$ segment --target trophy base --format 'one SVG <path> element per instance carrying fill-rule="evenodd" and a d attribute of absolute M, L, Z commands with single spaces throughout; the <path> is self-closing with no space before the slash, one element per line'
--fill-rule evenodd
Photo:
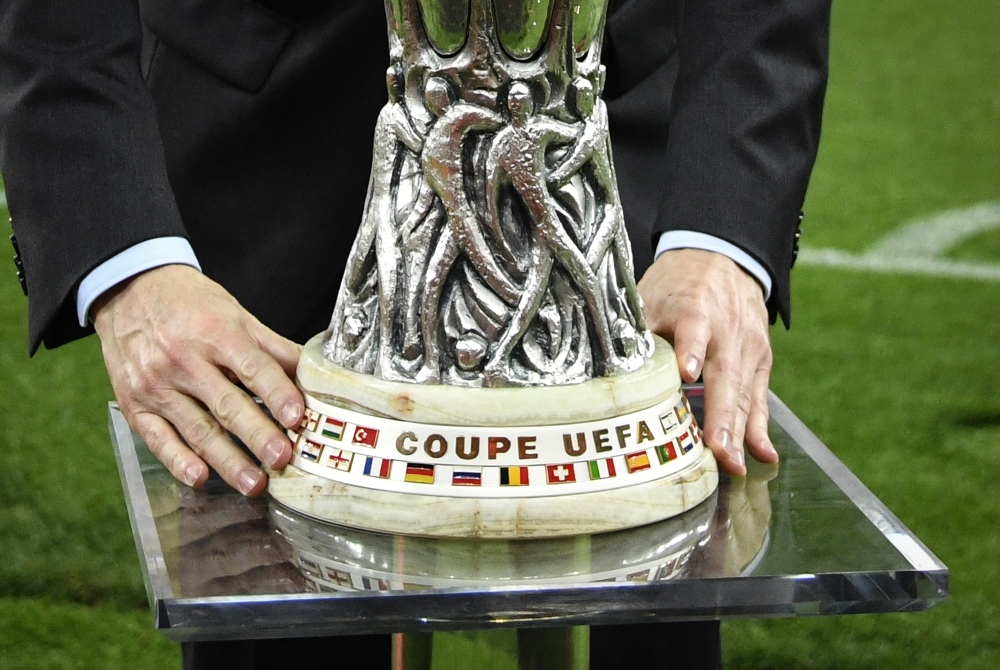
<path fill-rule="evenodd" d="M 473 388 L 393 382 L 347 370 L 325 359 L 320 335 L 307 343 L 298 367 L 298 380 L 310 408 L 299 431 L 288 431 L 296 446 L 292 463 L 281 472 L 270 472 L 269 493 L 283 505 L 317 519 L 370 530 L 418 536 L 515 539 L 600 533 L 653 523 L 696 507 L 717 488 L 718 474 L 714 457 L 701 441 L 699 428 L 680 390 L 680 379 L 672 347 L 658 337 L 655 355 L 636 372 L 560 387 Z"/>

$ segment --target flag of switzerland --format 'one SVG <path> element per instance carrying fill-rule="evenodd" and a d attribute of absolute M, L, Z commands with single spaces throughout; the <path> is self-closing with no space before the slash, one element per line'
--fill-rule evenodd
<path fill-rule="evenodd" d="M 372 447 L 375 447 L 377 440 L 379 431 L 377 429 L 369 428 L 361 426 L 357 426 L 355 429 L 352 442 L 357 445 Z"/>
<path fill-rule="evenodd" d="M 547 479 L 549 484 L 566 483 L 575 482 L 575 472 L 572 464 L 559 464 L 555 465 L 550 465 L 546 466 L 547 472 Z"/>

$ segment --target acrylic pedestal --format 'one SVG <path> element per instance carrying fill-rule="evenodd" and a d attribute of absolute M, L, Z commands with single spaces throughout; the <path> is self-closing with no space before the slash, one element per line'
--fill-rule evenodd
<path fill-rule="evenodd" d="M 434 541 L 367 533 L 309 521 L 315 547 L 303 551 L 273 515 L 266 497 L 249 500 L 216 479 L 197 491 L 176 482 L 128 427 L 116 405 L 110 407 L 110 428 L 155 627 L 175 641 L 244 639 L 368 633 L 442 633 L 446 631 L 518 629 L 523 668 L 554 666 L 532 661 L 587 648 L 582 644 L 567 647 L 568 627 L 658 621 L 759 617 L 787 617 L 922 611 L 948 597 L 948 569 L 772 394 L 770 434 L 782 460 L 778 468 L 751 467 L 747 478 L 720 477 L 718 493 L 690 512 L 656 525 L 599 536 L 537 541 L 573 544 L 574 554 L 545 573 L 521 557 L 545 556 L 550 547 L 503 549 L 489 541 Z M 426 659 L 427 637 L 406 637 L 404 661 L 414 668 Z M 679 556 L 661 547 L 661 533 L 678 539 Z M 479 574 L 468 568 L 450 582 L 456 566 L 481 565 Z M 698 389 L 688 394 L 697 415 Z M 308 562 L 323 549 L 325 564 Z M 334 549 L 354 544 L 354 554 Z M 414 569 L 399 569 L 401 559 Z"/>

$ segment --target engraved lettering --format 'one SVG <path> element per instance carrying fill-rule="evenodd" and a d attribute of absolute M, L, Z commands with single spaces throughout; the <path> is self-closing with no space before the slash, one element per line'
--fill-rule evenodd
<path fill-rule="evenodd" d="M 478 456 L 480 444 L 480 438 L 477 436 L 470 438 L 470 448 L 467 452 L 465 449 L 465 440 L 464 436 L 456 437 L 456 452 L 459 458 L 466 460 L 470 460 L 474 459 Z"/>
<path fill-rule="evenodd" d="M 612 448 L 608 441 L 608 429 L 593 430 L 593 437 L 595 445 L 595 448 L 598 453 L 610 451 Z"/>
<path fill-rule="evenodd" d="M 405 442 L 409 440 L 414 442 L 418 440 L 416 436 L 412 431 L 406 431 L 398 436 L 396 440 L 396 447 L 398 452 L 404 455 L 413 455 L 417 450 L 417 446 L 406 446 Z"/>
<path fill-rule="evenodd" d="M 631 433 L 628 425 L 620 425 L 615 427 L 616 432 L 620 448 L 625 449 L 626 447 L 626 438 L 630 437 Z"/>
<path fill-rule="evenodd" d="M 490 460 L 496 459 L 497 455 L 501 453 L 505 453 L 510 450 L 511 443 L 509 439 L 504 437 L 496 437 L 492 436 L 488 438 L 488 456 Z"/>
<path fill-rule="evenodd" d="M 574 457 L 582 455 L 586 449 L 585 433 L 577 433 L 577 446 L 574 447 L 571 434 L 564 434 L 563 437 L 564 447 L 567 454 Z"/>
<path fill-rule="evenodd" d="M 432 434 L 425 439 L 424 449 L 428 456 L 435 458 L 439 458 L 445 455 L 447 451 L 447 442 L 446 438 L 439 434 Z"/>
<path fill-rule="evenodd" d="M 518 436 L 518 452 L 519 458 L 523 460 L 530 459 L 537 459 L 537 455 L 535 452 L 536 444 L 535 446 L 536 436 Z"/>
<path fill-rule="evenodd" d="M 645 421 L 640 420 L 637 425 L 637 445 L 645 441 L 652 441 L 655 439 L 651 431 Z"/>

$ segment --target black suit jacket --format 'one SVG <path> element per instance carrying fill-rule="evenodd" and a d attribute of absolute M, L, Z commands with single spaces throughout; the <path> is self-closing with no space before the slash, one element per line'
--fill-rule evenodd
<path fill-rule="evenodd" d="M 74 4 L 55 0 L 0 0 L 0 162 L 29 290 L 30 349 L 55 346 L 87 334 L 76 322 L 75 291 L 82 278 L 102 261 L 143 240 L 164 236 L 188 237 L 207 275 L 224 285 L 248 309 L 280 333 L 301 341 L 326 327 L 364 202 L 375 119 L 385 99 L 384 72 L 388 61 L 383 3 L 376 0 L 139 0 L 90 0 Z M 817 149 L 827 70 L 829 0 L 612 0 L 606 35 L 607 91 L 616 168 L 639 275 L 651 262 L 654 239 L 664 230 L 687 229 L 716 235 L 746 250 L 769 270 L 774 282 L 769 308 L 789 321 L 789 277 L 797 218 Z"/>

